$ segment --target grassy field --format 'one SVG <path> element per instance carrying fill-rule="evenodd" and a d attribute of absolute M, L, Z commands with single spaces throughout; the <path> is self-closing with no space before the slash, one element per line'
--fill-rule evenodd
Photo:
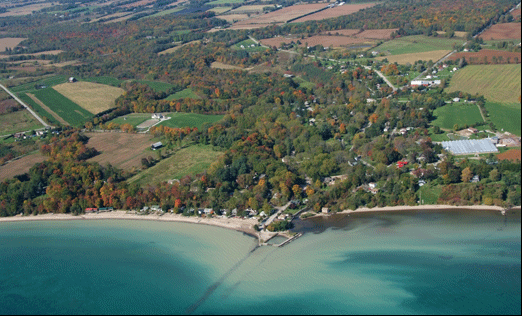
<path fill-rule="evenodd" d="M 204 123 L 213 123 L 218 121 L 222 119 L 224 115 L 207 115 L 191 113 L 170 113 L 165 115 L 171 117 L 171 119 L 164 121 L 158 125 L 160 125 L 177 128 L 187 127 L 197 127 L 199 130 Z"/>
<path fill-rule="evenodd" d="M 455 73 L 450 82 L 447 92 L 459 91 L 466 92 L 473 94 L 477 93 L 485 96 L 488 101 L 500 103 L 519 103 L 518 99 L 520 95 L 521 87 L 521 64 L 515 65 L 469 65 L 460 70 Z"/>
<path fill-rule="evenodd" d="M 176 7 L 176 8 L 165 10 L 159 12 L 149 16 L 146 17 L 153 17 L 162 16 L 173 13 L 178 12 L 186 8 L 182 7 Z"/>
<path fill-rule="evenodd" d="M 295 77 L 294 79 L 293 77 L 294 82 L 298 83 L 300 87 L 308 88 L 310 89 L 315 88 L 316 84 L 308 81 L 299 77 Z"/>
<path fill-rule="evenodd" d="M 236 49 L 250 51 L 265 51 L 267 48 L 260 46 L 256 45 L 255 44 L 255 42 L 249 39 L 245 40 L 244 40 L 232 46 Z M 250 47 L 253 43 L 255 46 L 254 47 Z M 240 48 L 242 44 L 244 48 Z"/>
<path fill-rule="evenodd" d="M 499 103 L 487 102 L 485 107 L 489 114 L 489 117 L 497 129 L 500 131 L 504 128 L 504 131 L 508 131 L 518 136 L 521 136 L 521 126 L 522 122 L 521 113 L 521 105 L 516 103 L 512 104 L 503 104 Z"/>
<path fill-rule="evenodd" d="M 94 116 L 89 112 L 76 104 L 55 90 L 51 88 L 46 88 L 34 91 L 34 95 L 54 112 L 60 116 L 72 126 L 82 126 L 84 122 Z"/>
<path fill-rule="evenodd" d="M 41 85 L 49 87 L 59 84 L 64 83 L 68 81 L 68 76 L 58 75 L 60 76 L 54 76 L 42 79 L 37 81 L 24 84 L 9 88 L 14 93 L 32 91 L 36 90 L 35 89 L 35 85 Z"/>
<path fill-rule="evenodd" d="M 166 92 L 173 87 L 174 87 L 172 84 L 158 81 L 136 80 L 139 82 L 143 84 L 145 84 L 149 86 L 154 90 L 160 92 Z"/>
<path fill-rule="evenodd" d="M 374 59 L 380 60 L 387 59 L 390 64 L 396 62 L 399 64 L 408 64 L 406 63 L 414 64 L 416 61 L 421 60 L 427 61 L 431 60 L 434 62 L 440 59 L 451 52 L 450 50 L 436 50 L 432 51 L 422 52 L 416 53 L 412 53 L 395 55 L 378 57 Z"/>
<path fill-rule="evenodd" d="M 21 93 L 17 96 L 33 109 L 39 116 L 47 118 L 48 121 L 52 124 L 56 124 L 59 122 L 53 117 L 54 116 L 45 110 L 25 93 Z"/>
<path fill-rule="evenodd" d="M 434 112 L 435 120 L 430 123 L 433 125 L 452 130 L 454 125 L 457 124 L 461 127 L 466 124 L 470 125 L 479 122 L 483 122 L 480 112 L 476 104 L 454 103 L 456 104 L 448 104 L 442 107 L 435 109 Z"/>
<path fill-rule="evenodd" d="M 83 79 L 81 80 L 91 82 L 119 87 L 123 81 L 113 77 L 103 76 L 99 77 L 91 77 Z"/>
<path fill-rule="evenodd" d="M 41 128 L 44 126 L 31 115 L 26 109 L 14 112 L 0 115 L 0 135 L 4 135 Z"/>
<path fill-rule="evenodd" d="M 208 168 L 217 158 L 224 153 L 212 150 L 211 146 L 194 145 L 180 150 L 170 157 L 161 161 L 154 166 L 141 172 L 127 181 L 130 183 L 135 183 L 142 186 L 172 179 L 179 179 L 188 174 L 197 174 L 202 172 Z"/>
<path fill-rule="evenodd" d="M 121 125 L 122 124 L 126 123 L 130 124 L 135 127 L 149 119 L 151 119 L 151 114 L 149 113 L 131 113 L 133 114 L 128 114 L 124 116 L 118 117 L 110 121 L 111 122 L 116 123 Z"/>
<path fill-rule="evenodd" d="M 175 100 L 187 98 L 197 99 L 201 99 L 200 98 L 197 94 L 194 93 L 192 89 L 188 88 L 185 89 L 168 96 L 166 99 L 167 100 Z"/>
<path fill-rule="evenodd" d="M 227 6 L 223 7 L 215 7 L 208 10 L 206 11 L 211 11 L 216 13 L 216 15 L 218 15 L 226 12 L 232 9 L 234 7 L 230 6 Z"/>
<path fill-rule="evenodd" d="M 115 106 L 114 100 L 124 93 L 124 89 L 102 84 L 90 82 L 77 82 L 71 83 L 67 82 L 67 83 L 57 85 L 52 88 L 58 92 L 91 113 L 96 114 L 107 110 Z"/>
<path fill-rule="evenodd" d="M 453 50 L 453 44 L 460 45 L 465 41 L 461 39 L 453 39 L 433 37 L 429 37 L 422 35 L 415 35 L 413 36 L 408 36 L 395 39 L 384 43 L 373 49 L 374 50 L 380 52 L 384 52 L 391 55 L 407 54 L 443 50 Z"/>

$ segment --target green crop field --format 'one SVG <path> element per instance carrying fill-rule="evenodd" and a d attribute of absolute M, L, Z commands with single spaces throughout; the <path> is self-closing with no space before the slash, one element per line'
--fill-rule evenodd
<path fill-rule="evenodd" d="M 436 118 L 431 124 L 439 127 L 449 129 L 453 129 L 454 124 L 458 124 L 461 127 L 466 124 L 470 125 L 479 122 L 483 122 L 483 120 L 477 105 L 476 104 L 456 103 L 454 104 L 448 104 L 442 107 L 438 108 L 434 110 L 434 115 Z"/>
<path fill-rule="evenodd" d="M 145 84 L 149 86 L 154 90 L 158 92 L 166 92 L 170 89 L 174 87 L 172 84 L 163 82 L 156 81 L 138 80 L 137 81 L 143 84 Z"/>
<path fill-rule="evenodd" d="M 392 40 L 386 42 L 373 49 L 375 51 L 388 53 L 391 55 L 426 52 L 430 51 L 447 50 L 453 50 L 453 44 L 458 45 L 462 45 L 465 40 L 453 38 L 451 39 L 446 38 L 430 37 L 422 35 L 410 36 L 402 37 Z"/>
<path fill-rule="evenodd" d="M 466 92 L 473 94 L 477 93 L 483 95 L 488 101 L 500 103 L 518 103 L 521 89 L 521 64 L 511 65 L 469 65 L 457 71 L 451 79 L 447 92 L 459 91 Z"/>
<path fill-rule="evenodd" d="M 161 181 L 167 181 L 171 179 L 180 179 L 186 175 L 191 174 L 197 174 L 206 170 L 217 158 L 223 154 L 222 152 L 212 150 L 211 146 L 198 145 L 194 145 L 189 147 L 181 149 L 172 156 L 159 162 L 159 163 L 154 166 L 139 173 L 127 181 L 130 183 L 135 183 L 142 186 L 148 184 L 157 183 Z"/>
<path fill-rule="evenodd" d="M 487 102 L 485 106 L 491 120 L 497 129 L 500 131 L 504 128 L 504 131 L 508 131 L 518 136 L 521 136 L 521 107 L 520 103 L 508 104 L 495 103 L 491 102 Z"/>
<path fill-rule="evenodd" d="M 200 97 L 191 90 L 193 89 L 187 88 L 186 89 L 179 91 L 167 97 L 166 100 L 175 100 L 187 98 L 198 99 L 200 99 Z"/>
<path fill-rule="evenodd" d="M 45 110 L 28 96 L 24 93 L 20 93 L 18 96 L 21 100 L 31 107 L 38 115 L 47 119 L 48 123 L 55 125 L 58 124 L 57 120 L 49 113 Z"/>
<path fill-rule="evenodd" d="M 0 115 L 0 135 L 5 135 L 9 134 L 37 129 L 44 127 L 36 118 L 31 115 L 26 109 Z"/>
<path fill-rule="evenodd" d="M 113 77 L 103 76 L 99 77 L 91 77 L 83 79 L 81 80 L 102 84 L 109 85 L 117 87 L 121 87 L 120 86 L 123 81 Z"/>
<path fill-rule="evenodd" d="M 224 115 L 209 115 L 190 113 L 170 113 L 165 115 L 171 117 L 171 119 L 164 121 L 158 125 L 160 125 L 177 128 L 190 127 L 197 127 L 199 130 L 204 123 L 213 123 L 218 121 L 222 119 Z"/>
<path fill-rule="evenodd" d="M 52 88 L 47 88 L 34 91 L 34 95 L 54 112 L 60 116 L 72 126 L 82 126 L 85 121 L 91 118 L 94 115 L 84 109 L 65 97 Z"/>

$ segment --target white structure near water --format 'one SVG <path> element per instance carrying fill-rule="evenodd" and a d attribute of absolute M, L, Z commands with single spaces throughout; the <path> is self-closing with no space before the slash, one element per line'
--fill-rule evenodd
<path fill-rule="evenodd" d="M 480 139 L 478 140 L 468 140 L 446 141 L 442 142 L 441 144 L 444 149 L 450 152 L 455 155 L 475 154 L 490 153 L 494 153 L 499 151 L 490 139 Z"/>

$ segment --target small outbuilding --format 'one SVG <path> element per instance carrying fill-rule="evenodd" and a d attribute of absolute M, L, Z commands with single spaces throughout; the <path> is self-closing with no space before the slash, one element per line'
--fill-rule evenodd
<path fill-rule="evenodd" d="M 162 142 L 158 142 L 151 145 L 151 147 L 152 150 L 155 150 L 160 148 L 164 146 L 163 145 Z"/>
<path fill-rule="evenodd" d="M 75 82 L 78 80 L 74 77 L 69 77 L 68 81 L 71 83 Z"/>

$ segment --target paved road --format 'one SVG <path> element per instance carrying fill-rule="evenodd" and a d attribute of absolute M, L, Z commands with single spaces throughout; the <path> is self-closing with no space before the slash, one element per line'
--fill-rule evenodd
<path fill-rule="evenodd" d="M 385 81 L 387 85 L 391 87 L 395 92 L 397 89 L 380 71 L 376 69 L 373 69 L 373 72 L 374 71 Z M 364 68 L 368 70 L 372 69 L 371 67 L 369 66 L 364 66 Z"/>
<path fill-rule="evenodd" d="M 19 103 L 27 109 L 40 123 L 46 127 L 52 127 L 52 126 L 48 124 L 39 116 L 28 106 L 21 100 L 15 95 L 7 89 L 4 85 L 0 84 L 0 87 L 3 89 L 10 95 Z"/>

